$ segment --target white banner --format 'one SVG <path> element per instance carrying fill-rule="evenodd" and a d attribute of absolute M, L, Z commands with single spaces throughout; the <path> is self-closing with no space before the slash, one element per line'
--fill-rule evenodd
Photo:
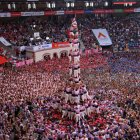
<path fill-rule="evenodd" d="M 44 43 L 42 46 L 43 49 L 48 49 L 52 48 L 52 44 L 50 44 Z"/>
<path fill-rule="evenodd" d="M 1 37 L 0 36 L 0 41 L 3 45 L 8 46 L 12 45 L 5 39 L 6 38 Z"/>
<path fill-rule="evenodd" d="M 11 13 L 0 13 L 0 17 L 11 17 Z"/>
<path fill-rule="evenodd" d="M 56 11 L 56 15 L 64 15 L 64 11 Z"/>
<path fill-rule="evenodd" d="M 112 41 L 106 29 L 92 29 L 92 31 L 94 34 L 100 45 L 101 46 L 105 46 L 112 45 Z"/>
<path fill-rule="evenodd" d="M 42 11 L 38 12 L 21 12 L 21 16 L 39 16 L 44 15 L 44 12 Z"/>
<path fill-rule="evenodd" d="M 26 49 L 28 51 L 35 51 L 33 52 L 45 49 L 51 49 L 52 48 L 52 44 L 43 43 L 42 45 L 34 46 L 27 46 Z"/>
<path fill-rule="evenodd" d="M 134 8 L 134 12 L 140 12 L 140 8 Z"/>

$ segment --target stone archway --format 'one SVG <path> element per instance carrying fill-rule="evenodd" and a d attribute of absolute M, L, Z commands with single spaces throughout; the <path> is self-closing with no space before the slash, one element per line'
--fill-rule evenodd
<path fill-rule="evenodd" d="M 53 58 L 58 58 L 58 55 L 56 51 L 54 54 L 53 52 Z"/>
<path fill-rule="evenodd" d="M 44 60 L 50 60 L 51 59 L 50 54 L 46 53 L 48 54 L 44 54 L 43 57 Z"/>
<path fill-rule="evenodd" d="M 68 51 L 66 50 L 64 50 L 60 52 L 60 58 L 63 58 L 68 56 Z"/>

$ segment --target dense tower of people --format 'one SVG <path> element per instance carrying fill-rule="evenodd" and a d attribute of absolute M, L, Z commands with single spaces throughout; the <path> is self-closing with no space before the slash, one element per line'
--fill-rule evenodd
<path fill-rule="evenodd" d="M 86 86 L 81 80 L 80 73 L 80 57 L 78 33 L 78 29 L 76 20 L 75 17 L 72 21 L 72 23 L 70 29 L 70 38 L 69 38 L 71 45 L 71 50 L 69 56 L 69 64 L 70 62 L 69 72 L 70 78 L 67 85 L 66 85 L 64 97 L 65 99 L 65 106 L 63 109 L 63 117 L 67 115 L 70 119 L 74 119 L 73 118 L 77 121 L 75 122 L 79 122 L 80 120 L 85 118 L 85 115 L 90 115 L 92 109 L 91 106 L 91 98 L 88 93 L 88 89 L 87 91 Z"/>

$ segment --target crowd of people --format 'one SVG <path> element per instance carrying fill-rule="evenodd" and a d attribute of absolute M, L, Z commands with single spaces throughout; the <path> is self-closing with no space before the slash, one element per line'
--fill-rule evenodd
<path fill-rule="evenodd" d="M 67 17 L 51 17 L 21 18 L 10 21 L 1 21 L 0 26 L 0 36 L 2 36 L 12 43 L 13 44 L 17 46 L 26 46 L 30 44 L 35 45 L 36 43 L 45 41 L 47 37 L 49 39 L 47 41 L 52 42 L 63 42 L 68 41 L 68 35 L 70 24 L 69 16 L 65 16 Z M 103 28 L 107 29 L 108 32 L 112 40 L 114 46 L 116 46 L 119 48 L 125 48 L 126 44 L 130 47 L 139 47 L 140 45 L 140 31 L 139 26 L 140 22 L 139 15 L 135 14 L 130 15 L 126 16 L 125 15 L 121 17 L 119 16 L 107 15 L 81 15 L 77 17 L 78 22 L 78 26 L 80 35 L 85 47 L 87 48 L 92 47 L 96 44 L 97 44 L 97 40 L 93 34 L 92 29 Z M 39 32 L 40 34 L 40 39 L 36 39 L 32 40 L 30 39 L 34 37 L 34 32 Z"/>
<path fill-rule="evenodd" d="M 54 19 L 42 17 L 35 18 L 17 19 L 10 21 L 10 24 L 9 21 L 1 21 L 0 26 L 0 36 L 2 36 L 9 41 L 14 45 L 19 46 L 27 46 L 31 43 L 33 45 L 35 45 L 35 43 L 46 41 L 46 37 L 49 37 L 49 41 L 54 42 L 62 42 L 67 41 L 67 36 L 66 31 L 68 27 L 67 26 L 69 25 L 65 24 L 65 22 L 66 19 L 58 22 L 54 17 Z M 39 32 L 40 36 L 40 40 L 36 39 L 31 40 L 31 38 L 34 38 L 34 32 Z"/>
<path fill-rule="evenodd" d="M 81 80 L 86 84 L 89 94 L 92 98 L 92 102 L 93 110 L 90 116 L 85 116 L 85 120 L 81 119 L 78 123 L 66 117 L 62 117 L 62 114 L 59 109 L 64 103 L 62 99 L 64 95 L 64 91 L 69 75 L 69 61 L 66 56 L 60 59 L 56 58 L 49 60 L 45 60 L 21 67 L 12 69 L 10 68 L 4 68 L 0 76 L 0 140 L 79 140 L 140 140 L 140 98 L 139 94 L 140 88 L 140 57 L 139 52 L 128 52 L 114 53 L 108 52 L 110 53 L 99 53 L 86 55 L 82 55 L 80 59 L 81 76 Z M 79 15 L 78 19 L 78 25 L 80 36 L 86 48 L 90 48 L 96 46 L 96 40 L 92 33 L 91 29 L 96 28 L 106 28 L 111 36 L 114 46 L 124 47 L 127 45 L 136 47 L 140 45 L 139 17 L 137 16 L 120 17 L 114 16 L 96 17 Z M 68 29 L 69 25 L 68 18 L 61 17 L 57 19 L 51 17 L 47 18 L 40 17 L 38 18 L 26 18 L 20 19 L 9 24 L 9 22 L 0 23 L 0 36 L 2 36 L 16 46 L 28 45 L 30 42 L 34 32 L 40 32 L 40 36 L 43 42 L 48 37 L 50 42 L 59 42 L 68 40 Z M 3 50 L 0 51 L 2 54 Z"/>
<path fill-rule="evenodd" d="M 124 52 L 126 53 L 106 54 L 93 54 L 89 56 L 81 56 L 81 80 L 85 83 L 94 103 L 94 111 L 89 118 L 88 115 L 85 120 L 77 123 L 67 118 L 63 118 L 61 113 L 53 108 L 56 103 L 61 105 L 62 100 L 60 100 L 64 93 L 64 89 L 69 76 L 68 71 L 68 58 L 58 59 L 56 58 L 52 60 L 44 61 L 40 62 L 13 70 L 5 68 L 0 77 L 0 139 L 3 140 L 58 140 L 78 140 L 80 139 L 85 140 L 89 139 L 94 140 L 131 140 L 129 139 L 138 140 L 140 137 L 140 102 L 139 91 L 140 89 L 139 84 L 140 78 L 139 74 L 140 70 L 140 64 L 139 62 L 140 58 L 139 53 Z"/>
<path fill-rule="evenodd" d="M 93 34 L 92 29 L 103 28 L 107 29 L 108 32 L 112 40 L 114 46 L 119 46 L 117 47 L 125 48 L 127 43 L 129 47 L 139 47 L 140 45 L 140 33 L 139 26 L 140 22 L 139 17 L 140 16 L 134 15 L 126 17 L 114 16 L 105 17 L 107 16 L 102 17 L 98 16 L 94 18 L 93 16 L 90 16 L 86 18 L 79 18 L 79 25 L 81 32 L 81 37 L 83 42 L 86 47 L 91 47 L 95 45 L 93 44 L 97 44 L 95 36 Z"/>

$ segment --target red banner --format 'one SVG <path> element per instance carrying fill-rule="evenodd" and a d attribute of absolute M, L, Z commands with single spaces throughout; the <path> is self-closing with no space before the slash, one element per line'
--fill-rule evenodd
<path fill-rule="evenodd" d="M 97 14 L 101 13 L 105 13 L 105 10 L 101 10 L 103 9 L 99 10 L 94 10 L 93 13 Z"/>
<path fill-rule="evenodd" d="M 55 15 L 56 11 L 46 11 L 45 10 L 44 15 L 48 16 L 46 15 Z"/>
<path fill-rule="evenodd" d="M 130 9 L 124 9 L 125 14 L 126 13 L 129 13 L 134 12 L 134 9 L 132 8 Z"/>
<path fill-rule="evenodd" d="M 114 10 L 110 9 L 108 10 L 103 11 L 106 13 L 114 13 Z"/>
<path fill-rule="evenodd" d="M 72 10 L 69 10 L 65 11 L 65 14 L 72 14 L 76 13 Z"/>
<path fill-rule="evenodd" d="M 14 17 L 21 16 L 21 12 L 11 12 L 11 17 Z"/>
<path fill-rule="evenodd" d="M 128 2 L 124 1 L 126 2 L 113 2 L 114 5 L 118 5 L 131 4 L 136 4 L 138 2 Z"/>
<path fill-rule="evenodd" d="M 74 10 L 74 13 L 77 14 L 84 14 L 84 10 Z"/>
<path fill-rule="evenodd" d="M 55 43 L 52 43 L 52 49 L 54 49 L 66 47 L 70 47 L 70 43 L 68 42 L 59 42 Z"/>

